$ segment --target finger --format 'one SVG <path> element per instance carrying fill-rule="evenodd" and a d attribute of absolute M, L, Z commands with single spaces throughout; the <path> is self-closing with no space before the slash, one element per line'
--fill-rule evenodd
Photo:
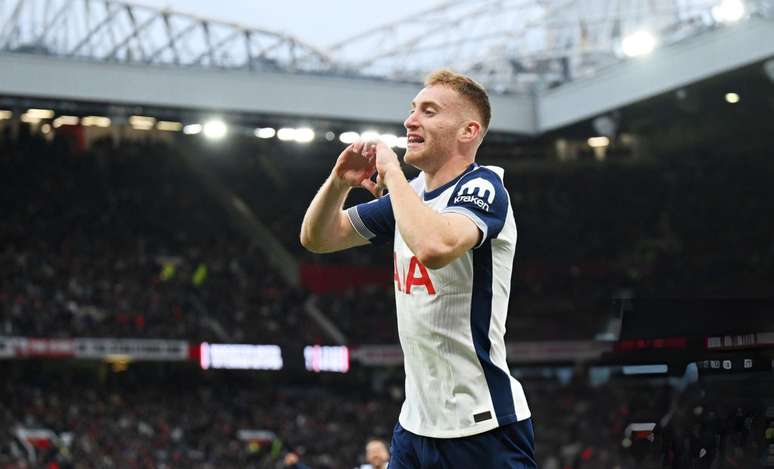
<path fill-rule="evenodd" d="M 379 198 L 379 191 L 376 183 L 369 179 L 363 179 L 360 185 L 367 190 L 375 197 Z"/>
<path fill-rule="evenodd" d="M 374 155 L 376 152 L 376 148 L 373 142 L 369 141 L 364 143 L 363 154 L 365 155 L 373 153 Z"/>
<path fill-rule="evenodd" d="M 382 141 L 378 141 L 375 145 L 376 150 L 377 154 L 390 155 L 394 156 L 392 157 L 397 157 L 397 155 L 386 143 Z"/>
<path fill-rule="evenodd" d="M 377 151 L 380 150 L 390 150 L 390 148 L 384 141 L 380 140 L 378 140 L 374 145 Z"/>
<path fill-rule="evenodd" d="M 362 151 L 363 146 L 363 142 L 359 140 L 352 144 L 352 150 L 356 153 L 361 153 Z"/>
<path fill-rule="evenodd" d="M 343 150 L 339 156 L 340 157 L 344 157 L 346 158 L 352 150 L 352 145 L 350 144 Z M 338 159 L 337 160 L 338 162 Z"/>

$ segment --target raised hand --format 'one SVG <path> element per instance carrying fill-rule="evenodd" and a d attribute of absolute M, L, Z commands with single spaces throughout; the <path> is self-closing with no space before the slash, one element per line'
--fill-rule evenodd
<path fill-rule="evenodd" d="M 339 155 L 333 170 L 333 175 L 338 183 L 346 187 L 362 187 L 372 193 L 375 197 L 380 197 L 376 185 L 371 179 L 376 170 L 376 144 L 369 142 L 359 141 L 350 145 Z"/>
<path fill-rule="evenodd" d="M 386 187 L 386 176 L 389 171 L 401 171 L 400 162 L 397 155 L 388 145 L 381 141 L 374 143 L 374 156 L 375 168 L 377 172 L 377 177 L 375 190 L 380 196 Z"/>

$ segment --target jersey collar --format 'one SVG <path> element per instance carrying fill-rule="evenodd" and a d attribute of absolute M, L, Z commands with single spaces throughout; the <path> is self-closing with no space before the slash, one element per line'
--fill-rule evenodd
<path fill-rule="evenodd" d="M 427 192 L 423 189 L 422 196 L 423 201 L 428 201 L 434 199 L 442 193 L 447 189 L 455 184 L 465 175 L 474 169 L 478 168 L 478 164 L 474 162 L 470 165 L 460 174 L 450 181 L 435 189 L 431 191 Z M 423 183 L 424 185 L 424 178 Z"/>

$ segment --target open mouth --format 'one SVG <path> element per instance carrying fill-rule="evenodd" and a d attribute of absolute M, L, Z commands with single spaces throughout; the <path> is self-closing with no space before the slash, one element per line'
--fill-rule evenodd
<path fill-rule="evenodd" d="M 407 141 L 408 147 L 413 147 L 418 146 L 423 143 L 424 143 L 425 139 L 420 136 L 416 135 L 410 135 L 407 137 Z"/>

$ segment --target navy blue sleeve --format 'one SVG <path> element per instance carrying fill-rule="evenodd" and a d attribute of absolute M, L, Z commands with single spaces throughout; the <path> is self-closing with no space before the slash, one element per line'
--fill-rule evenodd
<path fill-rule="evenodd" d="M 445 208 L 440 213 L 457 213 L 469 217 L 476 225 L 482 234 L 481 241 L 476 247 L 480 246 L 486 241 L 497 237 L 504 226 L 508 212 L 509 200 L 507 192 L 500 177 L 493 171 L 484 167 L 480 167 L 461 178 L 458 182 Z"/>
<path fill-rule="evenodd" d="M 379 244 L 394 240 L 395 220 L 391 203 L 390 194 L 371 201 L 348 208 L 346 212 L 353 227 L 360 235 L 374 244 Z"/>

